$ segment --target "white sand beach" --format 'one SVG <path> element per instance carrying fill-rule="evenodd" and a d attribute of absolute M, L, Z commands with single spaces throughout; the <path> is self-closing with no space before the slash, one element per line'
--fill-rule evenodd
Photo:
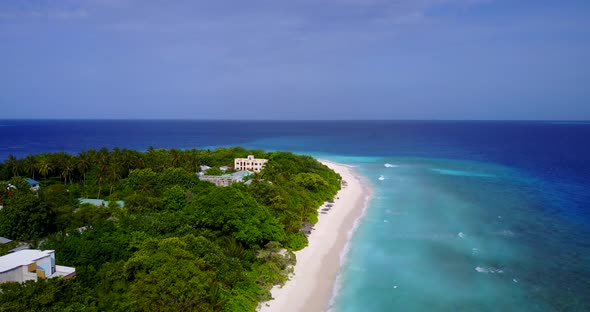
<path fill-rule="evenodd" d="M 346 183 L 337 195 L 330 210 L 324 214 L 320 213 L 318 222 L 309 238 L 309 245 L 302 250 L 296 252 L 297 262 L 291 279 L 282 287 L 275 286 L 271 291 L 273 300 L 260 304 L 258 311 L 263 312 L 319 312 L 328 310 L 336 279 L 340 269 L 342 254 L 349 238 L 349 234 L 353 228 L 356 220 L 361 216 L 368 202 L 371 192 L 369 184 L 355 171 L 353 167 L 322 160 L 321 162 L 341 175 Z"/>

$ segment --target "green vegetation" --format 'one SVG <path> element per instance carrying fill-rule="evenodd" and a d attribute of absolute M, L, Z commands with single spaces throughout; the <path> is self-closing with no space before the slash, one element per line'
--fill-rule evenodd
<path fill-rule="evenodd" d="M 103 148 L 70 155 L 64 153 L 44 154 L 18 159 L 12 156 L 0 166 L 0 198 L 5 207 L 0 212 L 0 236 L 28 242 L 42 249 L 54 249 L 58 264 L 76 267 L 77 276 L 71 280 L 54 279 L 38 282 L 0 284 L 0 311 L 254 311 L 260 301 L 270 299 L 270 287 L 285 282 L 295 261 L 292 251 L 306 247 L 307 238 L 300 230 L 303 223 L 317 221 L 317 209 L 324 201 L 332 199 L 340 187 L 340 176 L 311 157 L 282 152 L 269 153 L 238 148 L 210 150 L 164 150 L 150 148 L 146 153 L 123 149 L 108 150 Z M 268 165 L 261 173 L 254 175 L 251 185 L 237 183 L 227 187 L 218 187 L 198 179 L 195 173 L 201 164 L 215 168 L 233 163 L 233 159 L 250 154 L 269 159 Z M 31 191 L 23 177 L 39 178 L 42 186 L 38 192 Z M 108 201 L 108 205 L 79 204 L 78 198 L 98 198 Z M 125 206 L 118 207 L 116 200 L 124 200 Z"/>

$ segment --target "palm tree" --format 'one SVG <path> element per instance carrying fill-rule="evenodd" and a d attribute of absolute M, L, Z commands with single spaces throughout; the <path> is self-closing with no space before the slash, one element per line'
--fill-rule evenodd
<path fill-rule="evenodd" d="M 80 152 L 78 157 L 78 161 L 76 165 L 79 173 L 82 175 L 83 179 L 83 183 L 85 186 L 86 182 L 86 177 L 87 169 L 88 171 L 90 165 L 88 157 L 89 159 L 88 153 L 84 152 Z"/>
<path fill-rule="evenodd" d="M 188 161 L 188 167 L 189 165 L 188 171 L 193 172 L 193 173 L 196 172 L 199 164 L 198 163 L 198 151 L 194 149 L 192 149 L 185 155 L 187 155 Z"/>
<path fill-rule="evenodd" d="M 109 158 L 108 149 L 107 151 L 105 147 L 99 151 L 97 159 L 98 165 L 98 170 L 96 174 L 98 186 L 99 189 L 97 198 L 100 198 L 100 195 L 102 187 L 102 183 L 106 179 L 108 179 L 108 170 Z"/>
<path fill-rule="evenodd" d="M 47 155 L 52 157 L 48 158 L 50 162 L 50 164 L 53 164 L 52 168 L 58 171 L 61 171 L 65 165 L 70 156 L 64 152 L 63 151 L 58 153 Z"/>
<path fill-rule="evenodd" d="M 67 183 L 68 176 L 70 179 L 70 185 L 71 183 L 71 174 L 73 173 L 75 166 L 74 160 L 72 159 L 68 159 L 63 165 L 61 172 L 61 177 L 65 178 L 64 179 L 64 184 Z"/>
<path fill-rule="evenodd" d="M 113 162 L 109 165 L 107 173 L 107 179 L 110 185 L 110 191 L 109 195 L 111 195 L 115 184 L 120 181 L 121 177 L 121 169 L 119 165 L 120 164 L 114 163 Z"/>
<path fill-rule="evenodd" d="M 145 167 L 145 161 L 143 157 L 144 156 L 139 156 L 136 160 L 136 167 L 139 169 L 144 169 Z"/>
<path fill-rule="evenodd" d="M 8 159 L 6 162 L 6 166 L 11 170 L 13 177 L 18 176 L 19 174 L 20 165 L 19 162 L 14 155 L 10 154 L 8 157 Z"/>
<path fill-rule="evenodd" d="M 37 166 L 37 168 L 40 174 L 45 178 L 46 178 L 50 171 L 53 169 L 51 165 L 47 159 L 43 158 L 42 158 L 38 161 Z"/>
<path fill-rule="evenodd" d="M 172 159 L 172 166 L 174 167 L 178 167 L 178 165 L 181 159 L 181 155 L 179 150 L 174 148 L 170 150 L 170 154 Z"/>
<path fill-rule="evenodd" d="M 35 178 L 35 173 L 37 169 L 36 160 L 34 156 L 30 155 L 29 155 L 25 158 L 24 163 L 24 168 L 27 173 L 31 175 L 34 180 Z"/>
<path fill-rule="evenodd" d="M 147 161 L 146 163 L 146 167 L 150 168 L 154 171 L 158 172 L 156 164 L 157 164 L 157 160 L 156 149 L 152 146 L 150 146 L 147 151 L 146 156 Z"/>
<path fill-rule="evenodd" d="M 129 174 L 131 170 L 138 167 L 138 158 L 135 151 L 134 151 L 127 149 L 123 149 L 121 159 L 122 175 L 125 177 Z"/>
<path fill-rule="evenodd" d="M 97 153 L 95 160 L 99 167 L 99 168 L 107 166 L 110 160 L 110 155 L 108 149 L 104 148 L 101 148 Z"/>
<path fill-rule="evenodd" d="M 97 183 L 98 187 L 98 191 L 97 198 L 100 199 L 101 188 L 102 186 L 102 182 L 104 178 L 105 172 L 102 170 L 98 170 L 98 171 L 96 174 Z"/>

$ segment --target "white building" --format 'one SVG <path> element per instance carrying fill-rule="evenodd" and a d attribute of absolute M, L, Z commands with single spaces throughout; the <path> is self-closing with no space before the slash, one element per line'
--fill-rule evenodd
<path fill-rule="evenodd" d="M 55 265 L 55 254 L 53 250 L 46 250 L 44 251 L 27 249 L 29 250 L 22 250 L 0 257 L 0 283 L 11 282 L 22 282 L 30 280 L 36 281 L 39 279 L 51 278 L 61 276 L 68 278 L 75 276 L 75 268 Z"/>
<path fill-rule="evenodd" d="M 252 172 L 245 170 L 241 171 L 235 172 L 231 174 L 233 182 L 244 182 L 244 180 L 248 177 L 252 175 Z"/>
<path fill-rule="evenodd" d="M 263 169 L 265 165 L 268 161 L 267 159 L 257 158 L 256 158 L 252 155 L 248 155 L 247 158 L 236 158 L 234 161 L 234 169 L 238 171 L 251 170 L 249 171 L 259 172 Z"/>
<path fill-rule="evenodd" d="M 26 180 L 29 185 L 31 190 L 34 191 L 38 191 L 40 187 L 40 182 L 37 181 L 33 179 L 29 178 L 26 179 Z"/>
<path fill-rule="evenodd" d="M 208 175 L 199 175 L 198 178 L 202 181 L 206 181 L 214 184 L 217 186 L 221 186 L 223 187 L 228 186 L 233 183 L 233 180 L 231 175 L 227 174 L 225 175 L 218 176 Z"/>
<path fill-rule="evenodd" d="M 103 200 L 99 199 L 83 198 L 78 198 L 80 204 L 91 204 L 98 207 L 108 207 L 110 202 L 108 201 Z M 117 200 L 119 201 L 113 201 L 120 207 L 125 207 L 125 202 L 121 200 Z"/>
<path fill-rule="evenodd" d="M 210 167 L 206 165 L 202 165 L 200 166 L 200 170 L 197 174 L 200 176 L 203 176 L 204 175 L 206 170 L 210 169 L 212 167 Z"/>

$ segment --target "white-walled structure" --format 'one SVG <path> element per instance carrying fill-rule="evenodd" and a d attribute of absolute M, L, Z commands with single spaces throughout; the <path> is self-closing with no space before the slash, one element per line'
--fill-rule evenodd
<path fill-rule="evenodd" d="M 198 176 L 200 180 L 210 182 L 218 186 L 224 186 L 222 187 L 228 186 L 234 183 L 244 182 L 245 179 L 253 173 L 249 171 L 238 171 L 240 172 L 235 172 L 231 174 L 225 174 L 220 176 L 202 175 Z"/>
<path fill-rule="evenodd" d="M 11 282 L 22 282 L 30 280 L 38 281 L 38 279 L 51 278 L 61 276 L 68 278 L 75 275 L 75 268 L 55 265 L 55 254 L 53 250 L 46 250 L 44 251 L 27 249 L 29 250 L 22 250 L 0 257 L 0 283 Z"/>
<path fill-rule="evenodd" d="M 38 191 L 40 187 L 40 182 L 37 181 L 33 179 L 29 178 L 26 179 L 26 180 L 29 185 L 31 190 L 34 191 Z"/>
<path fill-rule="evenodd" d="M 252 155 L 248 155 L 247 158 L 236 158 L 234 162 L 234 169 L 238 171 L 243 171 L 247 170 L 256 172 L 260 172 L 268 161 L 267 159 L 257 158 L 256 158 Z"/>

